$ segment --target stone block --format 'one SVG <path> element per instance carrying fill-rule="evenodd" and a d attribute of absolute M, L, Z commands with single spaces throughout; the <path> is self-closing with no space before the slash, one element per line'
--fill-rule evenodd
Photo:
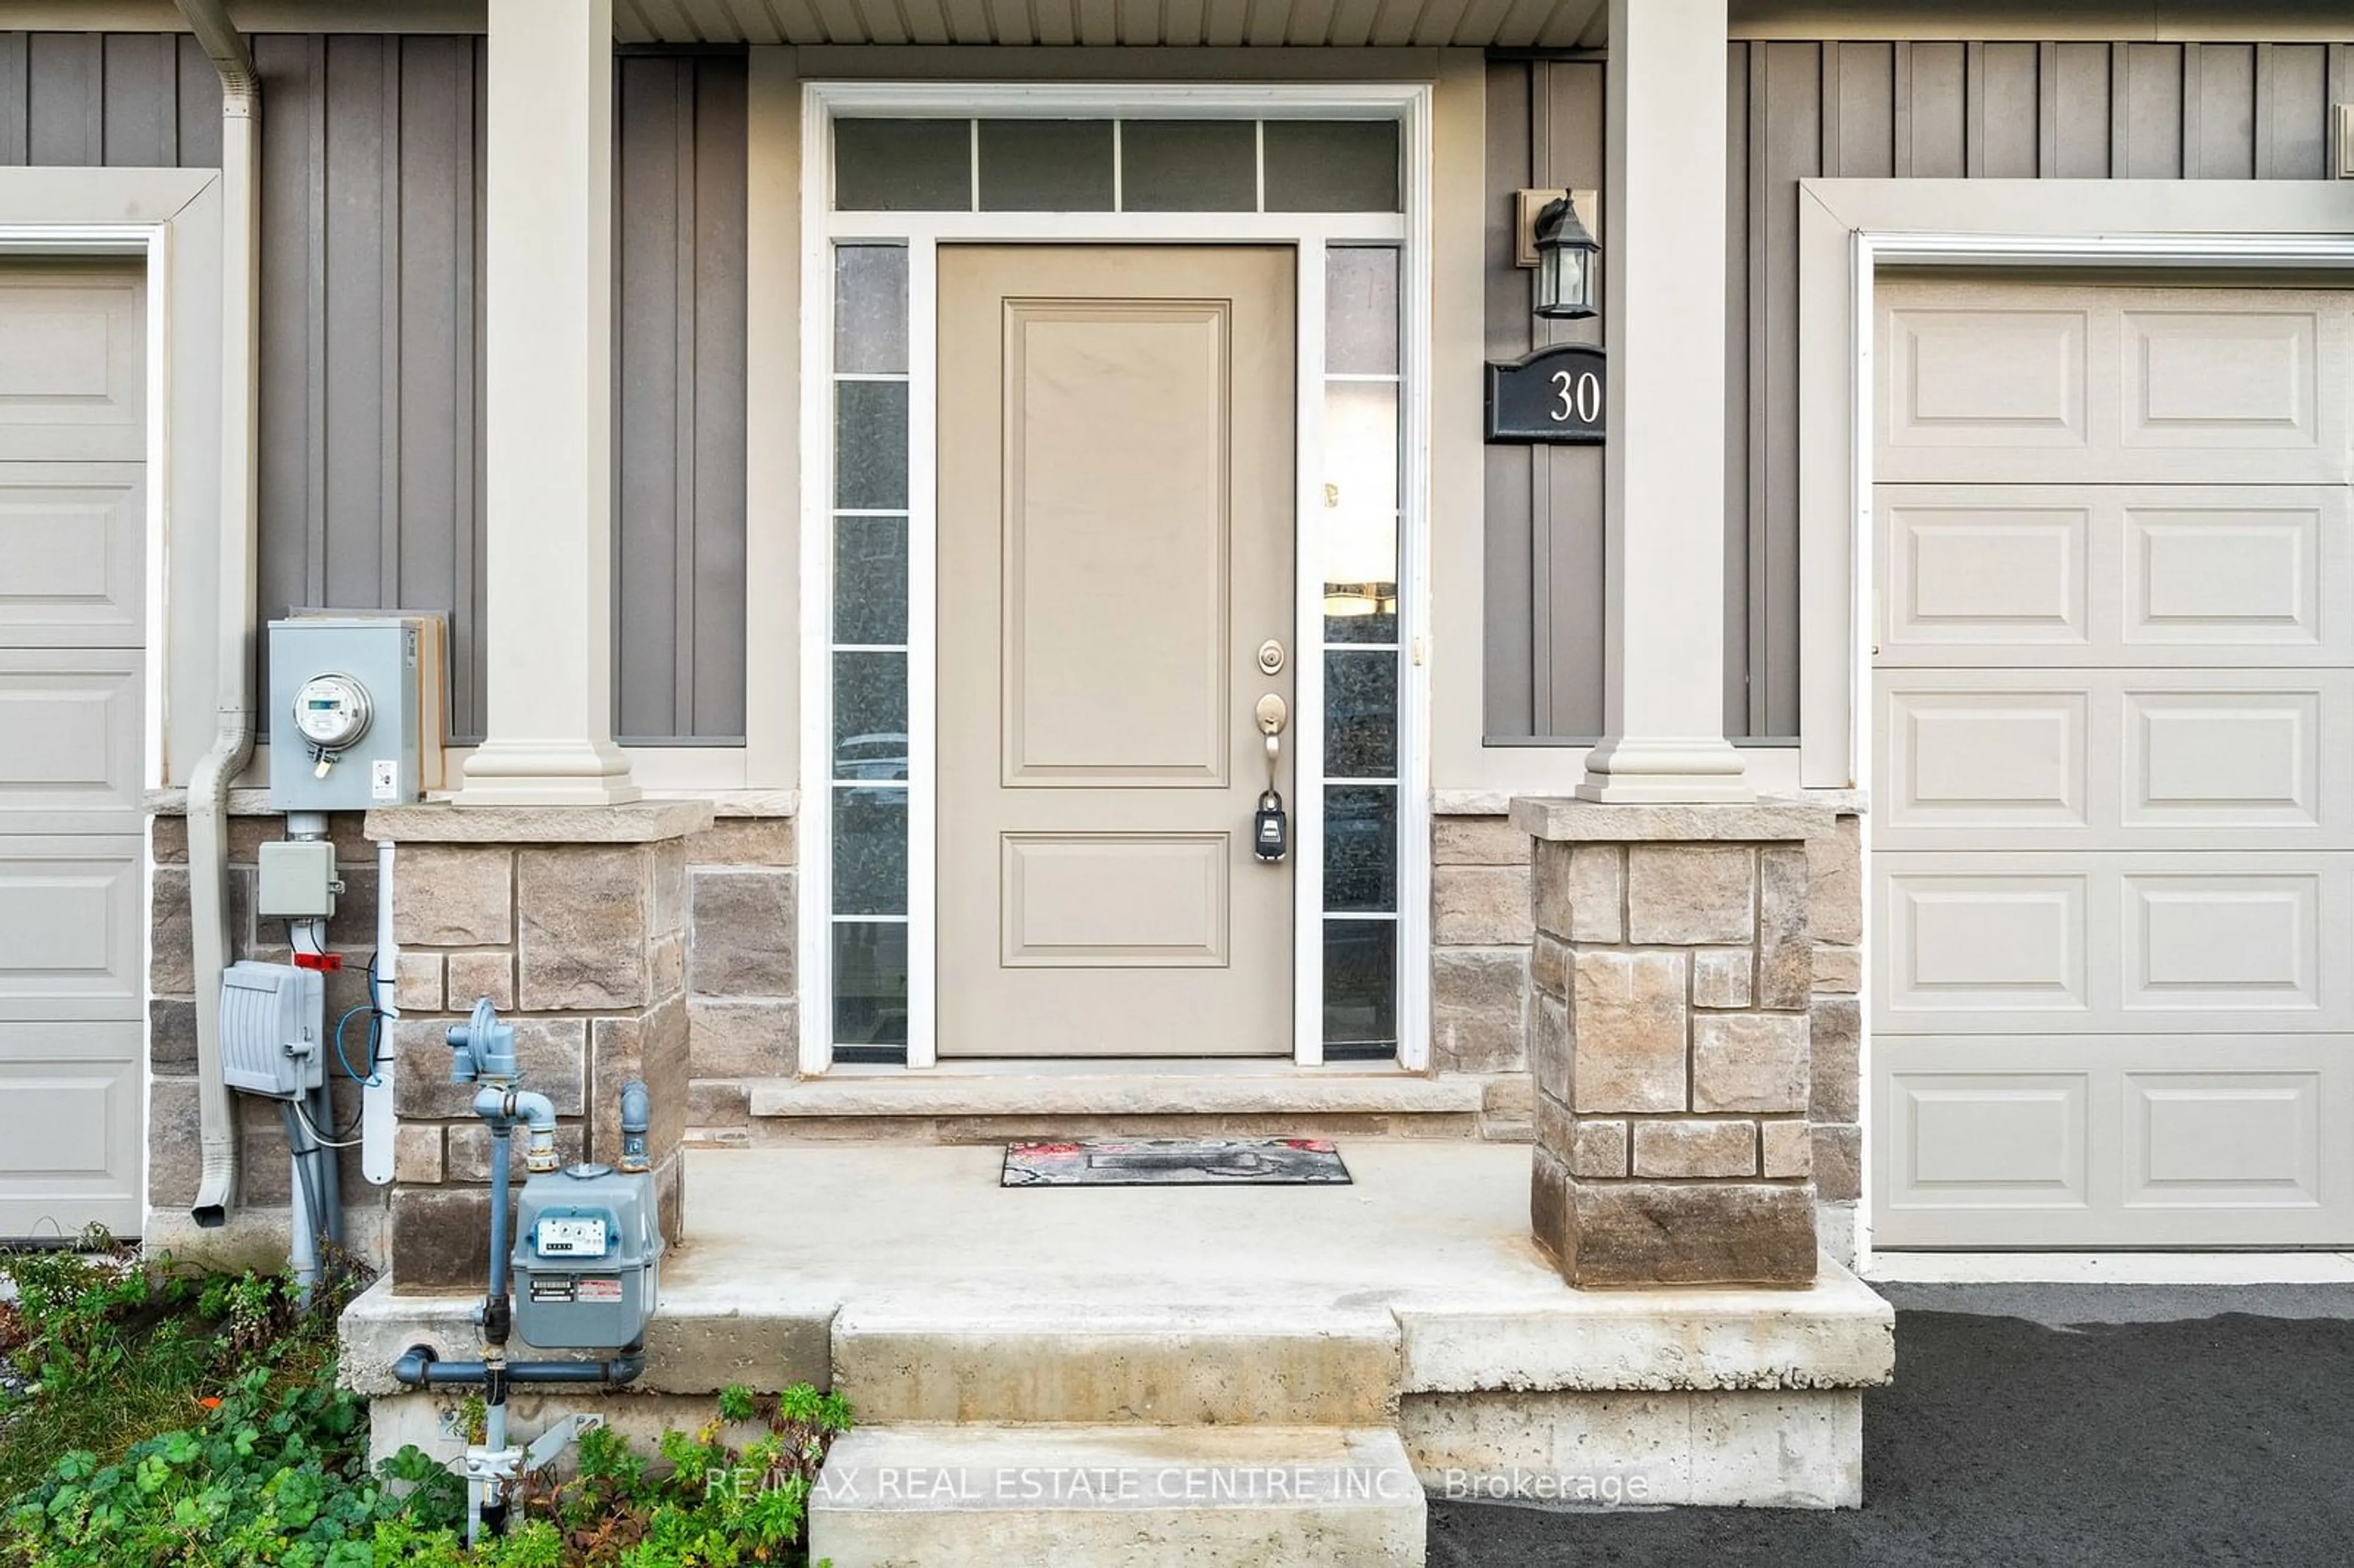
<path fill-rule="evenodd" d="M 1564 1000 L 1539 992 L 1534 1004 L 1530 1056 L 1532 1079 L 1540 1099 L 1550 1097 L 1566 1106 L 1572 1093 L 1573 1056 L 1568 1005 Z"/>
<path fill-rule="evenodd" d="M 1529 866 L 1532 842 L 1525 832 L 1513 825 L 1509 816 L 1445 816 L 1433 819 L 1433 861 L 1439 865 Z"/>
<path fill-rule="evenodd" d="M 687 1119 L 690 1128 L 739 1128 L 749 1124 L 749 1099 L 748 1088 L 738 1081 L 697 1079 L 689 1084 Z"/>
<path fill-rule="evenodd" d="M 1559 937 L 1581 942 L 1615 943 L 1623 938 L 1624 860 L 1621 846 L 1606 843 L 1539 843 L 1534 863 L 1532 892 L 1536 927 Z"/>
<path fill-rule="evenodd" d="M 654 937 L 685 933 L 687 923 L 688 871 L 684 840 L 673 839 L 653 843 L 649 850 L 652 882 L 652 895 L 650 930 Z"/>
<path fill-rule="evenodd" d="M 657 1163 L 682 1142 L 686 1121 L 690 1065 L 689 1023 L 686 1003 L 683 997 L 669 999 L 636 1017 L 596 1019 L 592 1023 L 588 1115 L 590 1128 L 588 1158 L 611 1163 L 620 1157 L 619 1096 L 621 1085 L 633 1078 L 645 1082 L 652 1102 L 648 1144 L 651 1156 Z"/>
<path fill-rule="evenodd" d="M 487 1124 L 478 1121 L 454 1123 L 448 1128 L 443 1181 L 455 1183 L 485 1183 L 489 1181 L 492 1137 Z M 578 1121 L 559 1125 L 555 1135 L 559 1169 L 586 1160 L 587 1128 Z M 520 1128 L 513 1136 L 510 1155 L 513 1181 L 519 1186 L 528 1176 L 524 1164 L 528 1138 Z"/>
<path fill-rule="evenodd" d="M 1531 985 L 1533 990 L 1565 998 L 1568 994 L 1571 952 L 1566 944 L 1550 934 L 1539 930 L 1535 935 L 1531 950 Z"/>
<path fill-rule="evenodd" d="M 195 988 L 189 875 L 186 866 L 158 865 L 152 872 L 149 989 L 155 995 L 193 996 Z"/>
<path fill-rule="evenodd" d="M 1579 1119 L 1573 1128 L 1568 1164 L 1573 1174 L 1582 1178 L 1612 1179 L 1627 1176 L 1629 1167 L 1629 1128 L 1627 1121 L 1612 1119 Z"/>
<path fill-rule="evenodd" d="M 1773 1009 L 1800 1009 L 1806 1007 L 1812 986 L 1812 947 L 1808 932 L 1807 853 L 1800 844 L 1770 844 L 1759 850 L 1759 897 L 1756 990 L 1756 1006 Z"/>
<path fill-rule="evenodd" d="M 334 899 L 334 912 L 327 923 L 326 937 L 329 947 L 366 951 L 375 948 L 378 930 L 377 869 L 372 854 L 364 861 L 339 860 L 335 874 L 345 885 Z M 279 922 L 271 919 L 265 925 L 279 927 Z"/>
<path fill-rule="evenodd" d="M 1523 948 L 1439 948 L 1432 952 L 1432 1019 L 1434 1063 L 1441 1072 L 1513 1072 L 1527 1065 L 1528 952 Z"/>
<path fill-rule="evenodd" d="M 196 1082 L 193 1076 L 156 1077 L 149 1086 L 147 1118 L 147 1202 L 156 1208 L 183 1208 L 195 1199 L 201 1165 L 200 1128 Z"/>
<path fill-rule="evenodd" d="M 158 864 L 185 864 L 187 860 L 187 827 L 185 816 L 157 814 L 151 819 L 150 852 L 153 862 Z M 1524 833 L 1521 835 L 1523 845 L 1528 842 Z"/>
<path fill-rule="evenodd" d="M 526 848 L 516 856 L 518 1006 L 531 1012 L 635 1009 L 648 1001 L 652 897 L 651 854 L 642 843 Z"/>
<path fill-rule="evenodd" d="M 398 957 L 395 975 L 397 1001 L 402 1009 L 421 1012 L 442 1012 L 444 1004 L 442 956 L 437 953 L 403 951 Z"/>
<path fill-rule="evenodd" d="M 657 938 L 652 945 L 649 954 L 650 990 L 652 997 L 662 998 L 684 991 L 686 943 L 683 933 L 673 933 Z"/>
<path fill-rule="evenodd" d="M 1482 1086 L 1481 1114 L 1492 1118 L 1510 1118 L 1526 1120 L 1533 1116 L 1535 1097 L 1532 1081 L 1526 1072 L 1503 1073 L 1489 1078 Z"/>
<path fill-rule="evenodd" d="M 394 1085 L 397 1114 L 402 1120 L 471 1118 L 475 1086 L 450 1082 L 451 1053 L 446 1043 L 446 1031 L 457 1019 L 448 1018 L 403 1018 L 396 1030 L 394 1046 L 399 1059 Z M 503 1020 L 514 1025 L 523 1086 L 548 1096 L 559 1116 L 577 1117 L 583 1113 L 587 1024 L 582 1019 L 521 1016 Z"/>
<path fill-rule="evenodd" d="M 514 939 L 514 883 L 512 853 L 499 845 L 402 844 L 397 855 L 393 915 L 396 938 L 404 945 L 451 947 L 504 945 Z"/>
<path fill-rule="evenodd" d="M 398 1183 L 431 1185 L 442 1181 L 444 1171 L 443 1127 L 437 1123 L 403 1123 L 396 1128 L 394 1144 L 394 1179 Z"/>
<path fill-rule="evenodd" d="M 1691 1046 L 1691 1108 L 1705 1112 L 1797 1113 L 1807 1109 L 1810 1058 L 1808 1017 L 1803 1014 L 1726 1013 L 1702 1015 L 1694 1020 Z"/>
<path fill-rule="evenodd" d="M 1530 1214 L 1532 1239 L 1553 1257 L 1566 1277 L 1574 1265 L 1575 1237 L 1570 1168 L 1542 1140 L 1532 1148 Z"/>
<path fill-rule="evenodd" d="M 390 1270 L 396 1292 L 481 1290 L 487 1280 L 490 1190 L 478 1186 L 396 1186 L 390 1200 Z"/>
<path fill-rule="evenodd" d="M 1695 949 L 1691 955 L 1692 975 L 1692 1002 L 1695 1007 L 1719 1009 L 1745 1008 L 1752 1004 L 1753 949 L 1744 948 Z"/>
<path fill-rule="evenodd" d="M 743 1078 L 790 1075 L 797 1066 L 798 1002 L 791 1001 L 712 1001 L 696 999 L 688 1001 L 690 1069 L 695 1078 Z"/>
<path fill-rule="evenodd" d="M 1827 1125 L 1860 1121 L 1859 1066 L 1861 1038 L 1861 1001 L 1854 996 L 1826 996 L 1814 999 L 1810 1011 L 1810 1095 L 1808 1109 L 1811 1119 Z"/>
<path fill-rule="evenodd" d="M 1761 1174 L 1769 1179 L 1792 1179 L 1808 1177 L 1812 1171 L 1812 1141 L 1809 1125 L 1802 1120 L 1769 1120 L 1761 1124 Z"/>
<path fill-rule="evenodd" d="M 1861 1183 L 1860 1125 L 1816 1125 L 1812 1129 L 1813 1175 L 1820 1199 L 1840 1202 L 1860 1199 Z"/>
<path fill-rule="evenodd" d="M 797 862 L 796 821 L 791 817 L 724 817 L 716 819 L 710 827 L 689 836 L 684 842 L 686 863 L 691 866 L 731 865 L 793 866 Z"/>
<path fill-rule="evenodd" d="M 705 870 L 692 874 L 692 913 L 687 959 L 689 990 L 698 996 L 790 996 L 795 991 L 796 873 L 789 870 Z"/>
<path fill-rule="evenodd" d="M 1805 1183 L 1637 1181 L 1571 1182 L 1573 1249 L 1562 1258 L 1569 1282 L 1581 1287 L 1738 1284 L 1805 1287 L 1814 1281 L 1817 1261 L 1813 1189 Z"/>
<path fill-rule="evenodd" d="M 149 1003 L 149 1060 L 159 1074 L 192 1073 L 196 1055 L 196 1004 L 192 1001 L 158 997 Z"/>
<path fill-rule="evenodd" d="M 1814 992 L 1852 994 L 1861 991 L 1861 954 L 1859 948 L 1815 942 L 1812 948 L 1812 984 Z"/>
<path fill-rule="evenodd" d="M 1438 946 L 1527 946 L 1533 935 L 1530 868 L 1523 866 L 1438 865 L 1432 872 L 1433 942 Z"/>
<path fill-rule="evenodd" d="M 1712 1120 L 1690 1118 L 1641 1119 L 1633 1124 L 1632 1172 L 1638 1178 L 1688 1179 L 1746 1177 L 1757 1174 L 1757 1125 L 1746 1120 Z"/>
<path fill-rule="evenodd" d="M 1627 939 L 1631 942 L 1679 944 L 1749 943 L 1755 936 L 1755 883 L 1754 853 L 1746 844 L 1636 844 L 1628 846 L 1627 872 Z"/>
<path fill-rule="evenodd" d="M 1688 1008 L 1685 954 L 1586 949 L 1577 951 L 1570 1022 L 1572 1107 L 1581 1113 L 1676 1111 L 1685 1108 Z"/>
<path fill-rule="evenodd" d="M 470 1012 L 476 1001 L 486 997 L 503 1013 L 514 1006 L 514 956 L 504 951 L 454 953 L 448 955 L 446 969 L 449 1002 L 452 1011 Z"/>
<path fill-rule="evenodd" d="M 1809 889 L 1809 931 L 1815 940 L 1852 945 L 1862 942 L 1861 874 L 1859 819 L 1841 815 L 1830 833 L 1810 837 L 1807 842 Z"/>

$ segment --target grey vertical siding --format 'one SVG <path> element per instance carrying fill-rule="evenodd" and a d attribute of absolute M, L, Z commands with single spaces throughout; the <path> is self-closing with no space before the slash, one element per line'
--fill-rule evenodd
<path fill-rule="evenodd" d="M 1599 633 L 1603 608 L 1602 453 L 1598 447 L 1495 447 L 1486 453 L 1488 644 L 1484 728 L 1497 738 L 1590 735 L 1601 728 L 1603 678 Z M 1511 359 L 1554 343 L 1600 341 L 1599 322 L 1538 322 L 1531 313 L 1531 274 L 1512 265 L 1511 192 L 1523 187 L 1596 188 L 1603 179 L 1603 71 L 1596 62 L 1539 62 L 1490 66 L 1486 353 L 1490 359 Z"/>
<path fill-rule="evenodd" d="M 617 62 L 617 94 L 615 558 L 616 734 L 631 740 L 740 742 L 745 726 L 746 350 L 746 65 L 741 56 L 625 57 Z"/>
<path fill-rule="evenodd" d="M 2321 178 L 2331 101 L 2354 96 L 2354 25 L 2346 44 L 1734 41 L 1729 45 L 1727 646 L 1725 726 L 1733 736 L 1789 738 L 1797 729 L 1797 182 L 1803 177 L 2153 178 Z M 1577 738 L 1599 728 L 1598 679 L 1588 702 L 1573 671 L 1599 668 L 1600 486 L 1540 493 L 1548 459 L 1498 448 L 1488 461 L 1488 729 L 1492 739 Z M 1511 269 L 1502 229 L 1508 192 L 1519 185 L 1598 182 L 1601 132 L 1594 65 L 1536 61 L 1491 65 L 1489 94 L 1491 206 L 1488 321 L 1490 356 L 1523 352 L 1530 339 L 1525 276 Z M 1552 178 L 1534 159 L 1547 122 L 1591 140 L 1556 152 Z"/>

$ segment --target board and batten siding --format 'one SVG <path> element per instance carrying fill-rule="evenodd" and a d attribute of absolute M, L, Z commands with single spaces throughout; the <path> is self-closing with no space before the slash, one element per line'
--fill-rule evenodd
<path fill-rule="evenodd" d="M 2324 178 L 2330 104 L 2354 100 L 2354 23 L 2346 44 L 1734 41 L 1729 44 L 1728 335 L 1725 726 L 1732 736 L 1785 740 L 1797 733 L 1797 181 L 1806 178 Z M 1493 741 L 1590 738 L 1601 729 L 1601 468 L 1587 450 L 1490 448 L 1487 465 L 1488 624 L 1486 726 Z M 1490 217 L 1487 323 L 1490 357 L 1511 357 L 1530 348 L 1529 274 L 1511 267 L 1507 200 L 1514 188 L 1600 184 L 1602 69 L 1598 61 L 1495 61 L 1489 75 Z"/>
<path fill-rule="evenodd" d="M 450 615 L 453 739 L 470 743 L 483 734 L 482 295 L 483 42 L 479 37 L 258 34 L 251 41 L 263 81 L 259 598 L 265 619 L 299 608 L 406 609 Z M 744 59 L 710 54 L 617 61 L 616 729 L 634 740 L 727 742 L 743 734 Z M 178 34 L 0 33 L 0 164 L 217 167 L 220 145 L 218 79 L 193 39 Z"/>

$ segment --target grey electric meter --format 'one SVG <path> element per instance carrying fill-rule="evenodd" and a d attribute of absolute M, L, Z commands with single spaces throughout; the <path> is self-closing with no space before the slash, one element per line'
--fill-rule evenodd
<path fill-rule="evenodd" d="M 269 628 L 270 805 L 280 810 L 350 810 L 411 802 L 442 783 L 442 626 L 439 618 L 400 614 L 342 615 L 313 612 L 272 621 Z"/>
<path fill-rule="evenodd" d="M 549 1349 L 618 1349 L 637 1345 L 656 1304 L 662 1240 L 656 1219 L 652 1175 L 619 1172 L 603 1164 L 580 1164 L 530 1178 L 521 1191 L 512 1254 L 516 1332 L 531 1345 Z"/>

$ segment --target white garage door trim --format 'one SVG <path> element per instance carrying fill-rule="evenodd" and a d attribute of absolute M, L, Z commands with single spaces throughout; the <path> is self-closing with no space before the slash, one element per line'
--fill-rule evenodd
<path fill-rule="evenodd" d="M 1799 199 L 1798 377 L 1802 775 L 1808 788 L 1855 789 L 1868 777 L 1874 741 L 1871 722 L 1872 394 L 1873 278 L 1881 266 L 2224 268 L 2354 268 L 2354 182 L 1801 180 Z M 1864 1095 L 1863 1169 L 1873 1169 L 1878 1134 L 1869 1094 Z M 1872 1221 L 1869 1181 L 1856 1231 L 1860 1261 L 1870 1261 Z M 1869 993 L 1858 1070 L 1864 1086 L 1872 1083 Z M 1864 930 L 1875 929 L 1869 876 L 1864 878 Z M 1872 853 L 1873 824 L 1868 812 L 1862 822 L 1864 855 Z"/>
<path fill-rule="evenodd" d="M 144 557 L 139 627 L 123 630 L 143 649 L 143 697 L 138 725 L 136 792 L 153 791 L 166 783 L 171 758 L 190 765 L 210 739 L 218 553 L 216 523 L 221 493 L 221 283 L 223 217 L 220 172 L 207 169 L 0 168 L 0 256 L 72 261 L 133 259 L 143 270 L 144 426 L 142 445 L 145 495 L 137 530 Z M 139 952 L 142 1048 L 121 1088 L 141 1101 L 142 1160 L 136 1175 L 135 1207 L 144 1207 L 146 949 L 153 896 L 151 859 L 136 842 L 137 885 L 113 916 L 125 924 L 116 938 Z"/>

